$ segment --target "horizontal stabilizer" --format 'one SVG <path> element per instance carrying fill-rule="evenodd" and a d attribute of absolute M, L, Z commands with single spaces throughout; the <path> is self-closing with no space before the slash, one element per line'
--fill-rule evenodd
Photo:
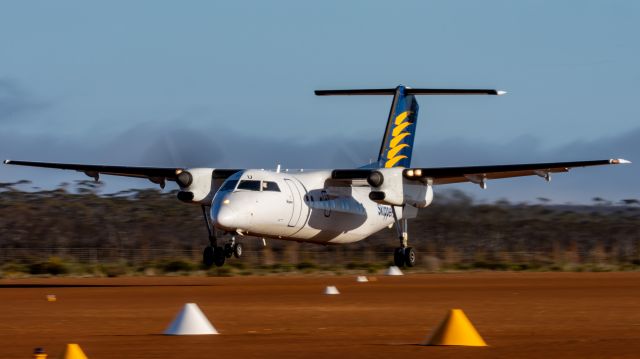
<path fill-rule="evenodd" d="M 410 88 L 405 88 L 404 93 L 407 95 L 501 95 L 506 94 L 506 91 L 491 89 L 432 89 Z M 318 96 L 347 95 L 395 95 L 397 88 L 391 88 L 389 89 L 356 89 L 334 90 L 316 90 L 315 93 Z"/>
<path fill-rule="evenodd" d="M 390 89 L 356 89 L 334 90 L 318 90 L 314 91 L 315 95 L 320 96 L 343 95 L 394 95 L 396 91 L 395 87 Z"/>

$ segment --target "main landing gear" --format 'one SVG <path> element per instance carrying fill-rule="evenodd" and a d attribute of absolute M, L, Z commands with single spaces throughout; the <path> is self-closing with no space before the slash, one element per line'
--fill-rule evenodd
<path fill-rule="evenodd" d="M 224 265 L 226 259 L 232 257 L 241 258 L 243 251 L 242 243 L 237 243 L 235 237 L 232 237 L 230 241 L 226 243 L 222 246 L 218 246 L 217 242 L 218 242 L 215 232 L 215 228 L 211 224 L 205 206 L 202 206 L 202 210 L 209 236 L 209 245 L 203 250 L 203 265 L 207 268 L 209 268 L 215 264 L 218 268 Z"/>
<path fill-rule="evenodd" d="M 398 238 L 400 242 L 400 246 L 394 250 L 394 265 L 398 267 L 413 267 L 416 263 L 416 252 L 412 247 L 408 247 L 408 232 L 407 230 L 408 226 L 407 219 L 399 220 L 397 216 L 395 207 L 392 205 L 392 211 L 395 222 L 395 226 L 397 231 Z"/>

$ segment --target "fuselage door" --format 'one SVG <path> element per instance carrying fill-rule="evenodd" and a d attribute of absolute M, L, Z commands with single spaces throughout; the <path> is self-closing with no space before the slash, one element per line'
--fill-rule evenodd
<path fill-rule="evenodd" d="M 301 213 L 301 196 L 298 188 L 293 181 L 289 179 L 285 179 L 285 182 L 288 188 L 290 195 L 287 201 L 287 205 L 291 206 L 292 211 L 291 217 L 288 224 L 289 227 L 295 227 L 298 223 Z"/>

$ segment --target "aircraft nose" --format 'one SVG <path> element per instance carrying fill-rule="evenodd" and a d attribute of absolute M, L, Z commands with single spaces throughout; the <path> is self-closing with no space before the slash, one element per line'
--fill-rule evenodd
<path fill-rule="evenodd" d="M 233 230 L 237 229 L 238 223 L 238 218 L 236 212 L 229 206 L 222 205 L 218 209 L 212 213 L 212 218 L 215 225 L 229 230 Z"/>

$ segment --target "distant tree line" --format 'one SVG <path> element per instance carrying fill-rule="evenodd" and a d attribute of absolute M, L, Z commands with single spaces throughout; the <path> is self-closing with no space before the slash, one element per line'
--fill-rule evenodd
<path fill-rule="evenodd" d="M 504 200 L 493 203 L 477 203 L 462 191 L 446 190 L 437 193 L 433 205 L 420 211 L 418 218 L 409 222 L 410 243 L 428 263 L 438 262 L 438 266 L 465 263 L 483 263 L 490 267 L 494 263 L 526 263 L 534 261 L 558 263 L 625 263 L 640 266 L 640 202 L 635 198 L 615 202 L 596 197 L 591 205 L 555 205 L 545 198 L 539 198 L 536 204 L 513 204 Z M 200 207 L 182 204 L 175 198 L 176 192 L 164 192 L 154 189 L 133 189 L 110 194 L 100 194 L 101 182 L 78 181 L 71 185 L 66 183 L 53 190 L 23 190 L 29 183 L 22 181 L 14 183 L 0 183 L 0 251 L 19 248 L 30 249 L 36 254 L 40 248 L 71 248 L 151 250 L 156 249 L 199 252 L 207 243 L 207 234 Z M 367 240 L 344 246 L 321 246 L 272 240 L 263 249 L 261 240 L 247 239 L 245 245 L 265 261 L 305 262 L 311 253 L 327 252 L 332 257 L 349 259 L 349 253 L 362 253 L 358 261 L 375 260 L 386 257 L 397 245 L 394 228 L 377 233 Z"/>

